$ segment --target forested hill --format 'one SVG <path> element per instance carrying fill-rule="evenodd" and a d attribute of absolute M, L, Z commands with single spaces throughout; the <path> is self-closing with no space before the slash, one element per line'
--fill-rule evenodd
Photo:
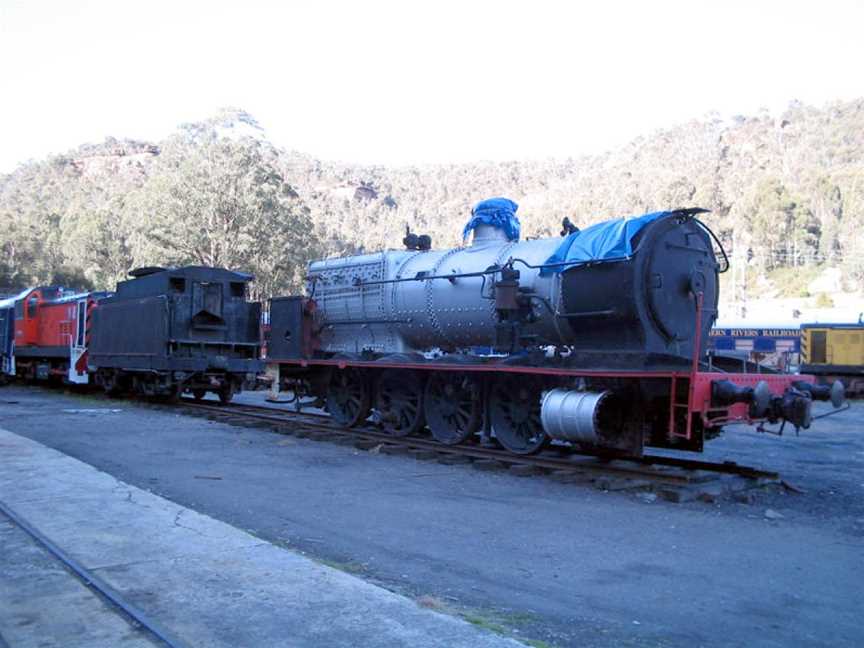
<path fill-rule="evenodd" d="M 861 290 L 864 282 L 864 107 L 863 99 L 817 108 L 795 103 L 783 114 L 700 119 L 639 138 L 620 149 L 596 156 L 557 160 L 404 167 L 363 166 L 334 163 L 273 146 L 253 117 L 240 110 L 225 110 L 202 123 L 186 124 L 163 142 L 145 142 L 111 139 L 42 161 L 28 163 L 0 179 L 0 287 L 9 289 L 39 283 L 57 283 L 79 287 L 109 288 L 133 266 L 196 263 L 221 265 L 256 272 L 262 296 L 298 288 L 305 261 L 314 256 L 399 246 L 406 223 L 416 231 L 432 235 L 435 246 L 457 245 L 474 202 L 501 194 L 518 201 L 524 236 L 556 235 L 564 215 L 581 225 L 608 218 L 682 206 L 701 206 L 713 210 L 708 218 L 751 282 L 800 267 L 803 274 L 823 265 L 840 267 L 848 289 Z"/>

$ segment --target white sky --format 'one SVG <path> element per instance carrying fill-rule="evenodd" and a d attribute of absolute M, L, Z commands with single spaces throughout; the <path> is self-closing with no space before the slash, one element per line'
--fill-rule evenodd
<path fill-rule="evenodd" d="M 723 115 L 782 109 L 792 98 L 815 104 L 864 96 L 864 1 L 592 2 L 496 1 L 302 2 L 64 1 L 0 0 L 0 173 L 22 162 L 113 136 L 159 140 L 183 122 L 206 118 L 223 106 L 241 107 L 255 116 L 275 143 L 328 159 L 391 164 L 576 156 L 619 146 L 634 137 L 717 110 Z"/>

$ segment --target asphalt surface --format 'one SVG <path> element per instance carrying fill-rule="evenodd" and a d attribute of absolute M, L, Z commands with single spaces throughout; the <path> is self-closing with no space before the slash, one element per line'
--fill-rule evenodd
<path fill-rule="evenodd" d="M 358 451 L 353 448 L 283 436 L 264 430 L 216 423 L 144 404 L 16 386 L 0 389 L 0 420 L 3 426 L 91 464 L 121 479 L 399 592 L 418 597 L 434 607 L 459 612 L 479 623 L 560 646 L 754 646 L 863 645 L 864 559 L 864 433 L 861 407 L 818 422 L 800 437 L 769 437 L 738 428 L 710 444 L 705 459 L 725 458 L 777 470 L 804 494 L 761 493 L 752 504 L 731 502 L 674 504 L 538 478 L 523 478 Z"/>

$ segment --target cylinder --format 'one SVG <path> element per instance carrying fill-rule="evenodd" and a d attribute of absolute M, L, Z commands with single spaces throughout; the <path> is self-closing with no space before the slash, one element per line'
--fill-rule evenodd
<path fill-rule="evenodd" d="M 541 420 L 543 428 L 547 435 L 553 439 L 592 444 L 597 444 L 599 435 L 599 414 L 604 404 L 612 393 L 608 391 L 599 392 L 577 391 L 558 388 L 548 391 L 543 397 L 541 407 Z"/>

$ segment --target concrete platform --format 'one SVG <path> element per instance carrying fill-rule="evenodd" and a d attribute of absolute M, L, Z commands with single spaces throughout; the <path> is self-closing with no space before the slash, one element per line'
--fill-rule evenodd
<path fill-rule="evenodd" d="M 125 483 L 82 462 L 0 428 L 0 500 L 173 635 L 191 646 L 367 646 L 513 647 L 522 645 L 456 618 L 425 609 L 408 599 L 262 540 L 246 532 Z M 12 648 L 27 646 L 148 646 L 147 638 L 110 609 L 4 518 L 0 523 L 0 634 Z"/>

